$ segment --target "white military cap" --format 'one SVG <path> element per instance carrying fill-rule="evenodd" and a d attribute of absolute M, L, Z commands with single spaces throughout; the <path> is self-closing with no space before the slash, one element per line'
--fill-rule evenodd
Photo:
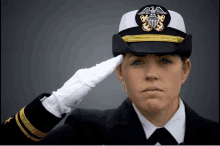
<path fill-rule="evenodd" d="M 113 47 L 112 51 L 114 56 L 121 54 L 132 53 L 137 54 L 160 53 L 167 53 L 178 54 L 182 56 L 188 57 L 191 55 L 192 47 L 192 34 L 186 34 L 185 24 L 183 18 L 179 13 L 169 10 L 168 10 L 161 6 L 157 5 L 146 5 L 138 10 L 134 10 L 126 13 L 122 16 L 119 26 L 119 32 L 113 36 Z"/>

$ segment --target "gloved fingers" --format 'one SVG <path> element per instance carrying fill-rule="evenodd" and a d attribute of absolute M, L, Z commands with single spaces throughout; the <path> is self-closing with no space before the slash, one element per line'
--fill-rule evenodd
<path fill-rule="evenodd" d="M 123 59 L 123 55 L 119 55 L 117 56 L 102 62 L 98 64 L 95 64 L 97 65 L 90 68 L 89 67 L 89 71 L 93 74 L 98 76 L 99 77 L 111 74 L 118 65 L 122 63 Z"/>
<path fill-rule="evenodd" d="M 76 82 L 80 80 L 89 85 L 92 87 L 93 87 L 105 78 L 114 71 L 115 67 L 122 63 L 123 59 L 123 55 L 119 55 L 117 56 L 102 62 L 99 64 L 95 64 L 97 65 L 90 68 L 81 69 L 77 70 L 77 72 L 67 81 L 64 84 L 61 88 L 65 88 L 71 86 Z"/>
<path fill-rule="evenodd" d="M 121 54 L 115 57 L 116 64 L 115 68 L 116 67 L 122 63 L 123 59 L 123 55 Z"/>
<path fill-rule="evenodd" d="M 119 55 L 106 61 L 102 62 L 99 64 L 88 69 L 88 72 L 91 74 L 83 79 L 90 82 L 86 82 L 92 84 L 90 85 L 95 85 L 102 81 L 104 79 L 113 72 L 118 65 L 122 63 L 123 59 L 123 55 Z"/>
<path fill-rule="evenodd" d="M 65 82 L 63 86 L 68 86 L 66 85 L 70 84 L 69 86 L 75 82 L 77 82 L 79 78 L 84 78 L 83 81 L 89 81 L 89 78 L 93 79 L 94 77 L 91 78 L 91 74 L 90 77 L 88 74 L 89 72 L 93 74 L 93 76 L 97 76 L 98 78 L 104 75 L 105 76 L 106 74 L 106 76 L 113 72 L 115 68 L 116 67 L 120 64 L 122 63 L 123 59 L 123 55 L 119 55 L 117 56 L 102 62 L 98 64 L 95 64 L 97 65 L 90 68 L 81 69 L 77 70 L 77 71 L 69 80 Z"/>
<path fill-rule="evenodd" d="M 123 59 L 123 54 L 122 56 L 121 54 L 117 56 L 102 62 L 96 65 L 96 66 L 100 65 L 101 66 L 106 66 L 107 65 L 112 67 L 116 67 L 120 64 L 122 63 Z"/>

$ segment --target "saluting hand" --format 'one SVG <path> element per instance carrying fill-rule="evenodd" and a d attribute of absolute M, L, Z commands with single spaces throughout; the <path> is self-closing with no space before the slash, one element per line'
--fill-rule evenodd
<path fill-rule="evenodd" d="M 61 118 L 61 114 L 70 112 L 72 108 L 80 103 L 80 102 L 87 93 L 100 82 L 103 80 L 114 71 L 117 66 L 122 63 L 123 57 L 123 55 L 119 55 L 117 56 L 112 58 L 99 64 L 90 68 L 80 69 L 67 81 L 64 84 L 61 88 L 56 91 L 53 91 L 51 96 L 46 99 L 42 103 L 46 109 L 53 113 L 55 115 Z"/>

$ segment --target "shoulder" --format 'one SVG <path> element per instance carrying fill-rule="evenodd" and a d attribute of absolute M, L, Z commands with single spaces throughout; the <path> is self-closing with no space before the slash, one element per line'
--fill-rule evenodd
<path fill-rule="evenodd" d="M 185 137 L 185 143 L 192 144 L 219 144 L 220 142 L 218 137 L 220 137 L 220 128 L 219 123 L 204 117 L 200 115 L 196 112 L 183 100 L 183 101 L 185 108 L 186 123 L 185 128 L 186 126 Z"/>
<path fill-rule="evenodd" d="M 202 141 L 204 141 L 204 144 L 211 144 L 210 142 L 212 142 L 212 144 L 216 144 L 220 144 L 220 141 L 218 137 L 220 137 L 220 128 L 219 123 L 211 120 L 204 117 L 200 116 L 200 118 L 194 120 L 194 123 L 198 125 L 194 127 L 194 132 L 195 130 L 198 135 L 198 137 L 202 138 L 201 142 Z"/>
<path fill-rule="evenodd" d="M 186 114 L 186 133 L 191 133 L 193 137 L 200 137 L 200 141 L 216 141 L 216 143 L 220 143 L 219 142 L 217 138 L 219 135 L 220 137 L 220 128 L 219 123 L 204 117 L 195 112 L 194 110 L 190 108 L 188 104 L 184 102 Z"/>
<path fill-rule="evenodd" d="M 210 128 L 214 128 L 219 127 L 219 123 L 204 117 L 199 114 L 195 112 L 191 112 L 189 115 L 189 111 L 187 114 L 189 118 L 190 116 L 190 121 L 194 123 L 195 125 L 196 123 L 195 127 L 199 127 Z"/>
<path fill-rule="evenodd" d="M 200 116 L 201 118 L 200 122 L 198 124 L 201 126 L 209 128 L 219 128 L 219 123 L 211 120 L 204 117 Z"/>
<path fill-rule="evenodd" d="M 219 135 L 220 137 L 220 127 L 219 123 L 211 120 L 207 118 L 200 116 L 198 117 L 200 118 L 194 119 L 194 123 L 196 124 L 195 129 L 199 130 L 197 131 L 201 133 L 210 134 L 208 135 L 212 137 L 216 137 L 216 135 Z"/>
<path fill-rule="evenodd" d="M 219 127 L 219 123 L 204 117 L 200 115 L 191 108 L 187 103 L 183 101 L 185 106 L 186 117 L 186 121 L 187 123 L 191 123 L 190 125 L 194 127 L 198 127 L 211 128 L 215 128 Z"/>

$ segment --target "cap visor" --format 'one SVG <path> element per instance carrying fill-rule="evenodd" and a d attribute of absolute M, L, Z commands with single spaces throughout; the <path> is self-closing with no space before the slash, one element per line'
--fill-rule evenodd
<path fill-rule="evenodd" d="M 132 52 L 135 52 L 139 54 L 157 53 L 170 53 L 174 52 L 177 48 L 179 44 L 177 44 L 169 42 L 164 42 L 160 41 L 162 42 L 154 41 L 156 42 L 150 41 L 152 42 L 148 41 L 150 42 L 141 42 L 127 43 L 130 48 Z"/>

